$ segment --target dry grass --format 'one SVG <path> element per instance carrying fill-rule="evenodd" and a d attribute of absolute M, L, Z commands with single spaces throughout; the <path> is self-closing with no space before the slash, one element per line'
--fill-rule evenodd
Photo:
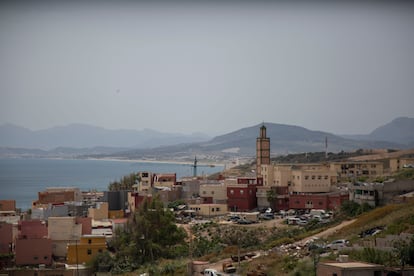
<path fill-rule="evenodd" d="M 400 221 L 405 219 L 409 219 L 414 213 L 414 199 L 408 202 L 403 204 L 395 204 L 389 205 L 382 207 L 377 208 L 369 212 L 363 214 L 359 216 L 355 222 L 343 228 L 337 232 L 334 236 L 336 238 L 348 237 L 350 236 L 359 234 L 361 231 L 372 228 L 378 226 L 389 226 L 399 222 Z M 408 225 L 406 226 L 410 229 L 406 229 L 404 230 L 412 231 L 411 227 Z"/>

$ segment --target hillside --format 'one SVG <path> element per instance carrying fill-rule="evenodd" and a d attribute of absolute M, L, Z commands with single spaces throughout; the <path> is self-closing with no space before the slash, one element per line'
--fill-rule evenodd
<path fill-rule="evenodd" d="M 256 139 L 258 135 L 261 124 L 231 132 L 227 134 L 215 137 L 209 141 L 205 142 L 178 145 L 149 149 L 126 151 L 112 156 L 127 158 L 140 158 L 144 157 L 155 158 L 159 157 L 168 158 L 186 158 L 193 159 L 196 154 L 200 159 L 207 158 L 213 158 L 222 159 L 244 156 L 251 157 L 255 155 L 256 145 Z M 354 151 L 361 148 L 399 148 L 402 146 L 394 143 L 371 141 L 358 141 L 341 137 L 327 132 L 309 130 L 303 127 L 271 123 L 265 123 L 267 130 L 267 136 L 270 137 L 271 145 L 271 154 L 274 156 L 288 153 L 309 152 L 320 152 L 325 150 L 325 136 L 328 140 L 328 151 L 333 152 L 350 151 Z"/>
<path fill-rule="evenodd" d="M 0 126 L 0 155 L 6 156 L 24 156 L 24 148 L 41 149 L 47 151 L 38 153 L 43 156 L 61 156 L 104 157 L 134 159 L 194 160 L 195 155 L 201 160 L 205 159 L 217 161 L 243 157 L 254 157 L 256 148 L 256 141 L 261 124 L 244 128 L 221 135 L 209 140 L 207 136 L 202 134 L 196 134 L 188 135 L 163 133 L 152 130 L 110 130 L 92 126 L 75 124 L 73 125 L 65 126 L 35 131 L 11 125 Z M 397 118 L 391 126 L 383 126 L 372 132 L 376 140 L 365 138 L 352 139 L 326 132 L 310 130 L 299 126 L 271 123 L 265 123 L 267 134 L 271 141 L 271 156 L 285 155 L 289 153 L 325 152 L 325 138 L 328 142 L 328 152 L 350 152 L 360 149 L 400 149 L 409 148 L 409 144 L 402 144 L 384 141 L 388 136 L 384 135 L 385 139 L 380 139 L 383 132 L 392 132 L 405 133 L 405 140 L 401 138 L 399 141 L 409 141 L 411 131 L 411 124 Z M 28 155 L 37 155 L 32 150 L 28 150 Z"/>
<path fill-rule="evenodd" d="M 204 141 L 210 139 L 207 135 L 201 134 L 183 135 L 185 134 L 164 133 L 148 129 L 140 130 L 127 130 L 123 129 L 115 130 L 111 130 L 99 127 L 82 124 L 74 124 L 33 131 L 29 129 L 9 124 L 0 126 L 0 147 L 7 148 L 23 148 L 48 150 L 59 147 L 80 149 L 85 148 L 107 147 L 112 148 L 146 148 L 157 147 L 165 145 L 171 145 L 185 142 L 188 143 Z"/>
<path fill-rule="evenodd" d="M 343 135 L 343 137 L 352 139 L 361 140 L 369 140 L 386 141 L 405 145 L 408 147 L 414 147 L 414 118 L 403 117 L 399 117 L 388 123 L 373 130 L 370 134 L 364 135 Z"/>

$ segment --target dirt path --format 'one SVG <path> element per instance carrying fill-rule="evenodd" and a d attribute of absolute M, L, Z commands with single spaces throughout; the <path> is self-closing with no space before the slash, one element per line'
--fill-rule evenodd
<path fill-rule="evenodd" d="M 352 220 L 344 221 L 340 224 L 336 226 L 330 228 L 326 230 L 312 236 L 313 237 L 322 238 L 326 238 L 346 226 L 351 224 L 357 220 L 355 219 Z M 303 246 L 306 242 L 306 241 L 310 239 L 312 237 L 308 237 L 296 242 L 295 243 L 295 244 Z"/>

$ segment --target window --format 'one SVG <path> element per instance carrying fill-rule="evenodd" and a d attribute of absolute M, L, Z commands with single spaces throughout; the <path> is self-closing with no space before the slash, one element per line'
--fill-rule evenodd
<path fill-rule="evenodd" d="M 214 191 L 211 191 L 211 194 L 214 195 Z"/>
<path fill-rule="evenodd" d="M 244 190 L 240 190 L 240 194 L 243 195 L 244 194 Z"/>
<path fill-rule="evenodd" d="M 91 239 L 88 239 L 88 244 L 91 244 L 92 243 Z"/>
<path fill-rule="evenodd" d="M 47 260 L 48 258 L 48 256 L 44 256 L 44 260 Z"/>
<path fill-rule="evenodd" d="M 318 177 L 319 181 L 322 177 L 320 174 Z"/>
<path fill-rule="evenodd" d="M 315 175 L 312 175 L 311 179 L 312 178 L 313 181 L 315 179 Z"/>
<path fill-rule="evenodd" d="M 230 194 L 234 195 L 232 194 L 234 194 L 234 190 L 232 188 L 230 191 Z"/>
<path fill-rule="evenodd" d="M 211 208 L 211 212 L 214 212 L 216 210 L 213 208 Z"/>
<path fill-rule="evenodd" d="M 98 252 L 101 253 L 103 252 L 102 249 L 98 249 Z"/>
<path fill-rule="evenodd" d="M 326 181 L 328 179 L 328 175 L 325 175 L 324 179 L 325 178 Z"/>
<path fill-rule="evenodd" d="M 206 191 L 203 191 L 204 196 L 206 193 Z"/>
<path fill-rule="evenodd" d="M 91 249 L 87 249 L 87 254 L 90 255 L 92 254 L 92 250 Z"/>
<path fill-rule="evenodd" d="M 308 180 L 309 178 L 309 176 L 307 175 L 305 175 L 305 180 Z"/>

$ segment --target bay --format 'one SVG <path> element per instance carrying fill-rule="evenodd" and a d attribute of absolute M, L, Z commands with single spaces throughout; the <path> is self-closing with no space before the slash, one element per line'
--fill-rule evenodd
<path fill-rule="evenodd" d="M 192 176 L 193 172 L 193 167 L 189 164 L 164 163 L 132 161 L 96 160 L 72 159 L 32 159 L 6 158 L 0 160 L 0 199 L 12 199 L 16 200 L 17 208 L 24 210 L 31 208 L 32 201 L 36 200 L 38 196 L 38 192 L 43 191 L 48 187 L 77 187 L 84 191 L 91 190 L 103 191 L 107 189 L 109 183 L 116 180 L 120 180 L 123 176 L 135 172 L 144 171 L 148 171 L 156 173 L 177 173 L 177 179 L 187 176 Z M 220 166 L 211 167 L 207 166 L 202 166 L 198 168 L 198 173 L 207 175 L 221 171 L 224 167 Z"/>

